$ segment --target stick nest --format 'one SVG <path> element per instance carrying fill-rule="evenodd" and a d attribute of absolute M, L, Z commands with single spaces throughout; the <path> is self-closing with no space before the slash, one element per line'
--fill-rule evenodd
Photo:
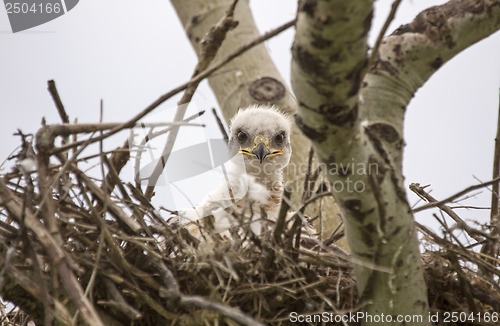
<path fill-rule="evenodd" d="M 158 325 L 163 324 L 192 325 L 289 324 L 290 313 L 317 314 L 325 311 L 340 314 L 360 309 L 364 303 L 360 302 L 349 256 L 329 241 L 297 241 L 298 230 L 291 222 L 278 238 L 268 236 L 240 241 L 216 240 L 197 244 L 182 227 L 175 228 L 165 223 L 165 218 L 149 202 L 138 185 L 123 182 L 117 177 L 130 156 L 127 144 L 110 153 L 100 153 L 82 160 L 77 152 L 71 157 L 58 153 L 52 145 L 54 129 L 45 126 L 37 136 L 37 148 L 33 149 L 28 138 L 22 134 L 22 147 L 16 158 L 22 164 L 0 177 L 0 294 L 3 299 L 14 304 L 16 309 L 3 308 L 2 325 L 25 324 L 30 320 L 38 324 L 80 324 L 100 320 L 106 325 Z M 486 257 L 475 250 L 477 243 L 465 247 L 452 235 L 456 230 L 444 229 L 444 238 L 422 227 L 423 243 L 426 250 L 423 256 L 431 309 L 436 312 L 500 312 L 499 270 L 495 267 L 499 257 Z M 91 164 L 103 173 L 99 179 L 93 173 L 82 171 Z M 30 158 L 38 164 L 34 171 L 25 168 Z M 492 325 L 496 323 L 476 322 L 457 325 Z M 482 241 L 489 241 L 484 231 L 477 231 Z"/>

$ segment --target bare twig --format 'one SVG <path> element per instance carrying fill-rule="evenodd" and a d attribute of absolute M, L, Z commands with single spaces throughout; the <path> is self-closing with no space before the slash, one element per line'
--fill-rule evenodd
<path fill-rule="evenodd" d="M 228 143 L 229 139 L 229 137 L 224 127 L 224 125 L 222 121 L 215 108 L 212 108 L 212 112 L 215 118 L 220 131 L 226 143 Z"/>
<path fill-rule="evenodd" d="M 72 170 L 88 188 L 88 189 L 102 204 L 104 206 L 108 208 L 110 213 L 114 215 L 118 220 L 122 222 L 126 225 L 135 233 L 139 231 L 141 227 L 137 222 L 127 215 L 125 213 L 118 205 L 111 201 L 107 194 L 98 186 L 86 175 L 80 170 L 72 165 L 71 171 Z"/>
<path fill-rule="evenodd" d="M 437 207 L 440 205 L 452 202 L 456 199 L 472 191 L 486 187 L 491 185 L 500 181 L 500 177 L 487 182 L 482 183 L 470 186 L 461 191 L 442 200 L 431 203 L 429 203 L 413 209 L 412 210 L 413 213 L 419 212 L 430 208 Z"/>
<path fill-rule="evenodd" d="M 212 310 L 239 323 L 243 325 L 254 326 L 262 326 L 265 325 L 252 318 L 244 314 L 238 309 L 217 303 L 209 301 L 201 297 L 193 296 L 181 296 L 179 303 L 186 307 L 193 307 Z"/>
<path fill-rule="evenodd" d="M 51 325 L 54 318 L 54 315 L 51 307 L 53 303 L 50 294 L 54 289 L 49 289 L 47 285 L 44 281 L 43 270 L 41 259 L 36 253 L 34 248 L 36 248 L 35 241 L 32 240 L 30 236 L 26 236 L 28 243 L 29 241 L 29 246 L 28 250 L 32 260 L 35 273 L 34 277 L 37 283 L 41 285 L 40 287 L 42 296 L 41 296 L 44 308 L 44 325 Z M 55 283 L 51 285 L 54 287 Z"/>
<path fill-rule="evenodd" d="M 202 49 L 200 55 L 200 59 L 193 72 L 192 79 L 201 72 L 207 69 L 214 58 L 226 37 L 227 33 L 236 27 L 238 23 L 233 19 L 235 7 L 239 0 L 234 0 L 229 9 L 217 24 L 211 28 L 203 38 L 201 42 Z M 145 192 L 145 197 L 151 199 L 153 195 L 156 184 L 160 176 L 164 169 L 169 158 L 178 134 L 179 128 L 174 128 L 169 132 L 168 137 L 161 154 L 160 158 L 157 162 L 148 180 L 148 185 Z M 180 121 L 184 118 L 188 105 L 192 98 L 198 86 L 201 81 L 192 81 L 187 87 L 182 97 L 179 101 L 177 110 L 174 117 L 174 122 Z"/>
<path fill-rule="evenodd" d="M 155 138 L 167 133 L 171 132 L 175 126 L 167 127 L 167 128 L 156 131 L 152 127 L 146 136 L 145 135 L 139 144 L 134 146 L 138 148 L 134 164 L 134 170 L 136 173 L 136 186 L 140 188 L 140 182 L 139 178 L 140 172 L 139 174 L 141 159 L 142 159 L 142 155 L 146 148 L 146 144 Z M 186 118 L 182 122 L 178 122 L 179 125 L 199 126 L 204 127 L 206 126 L 203 124 L 199 124 L 191 123 L 189 122 L 203 115 L 206 111 L 201 111 Z"/>
<path fill-rule="evenodd" d="M 344 229 L 342 229 L 343 224 L 341 221 L 331 233 L 326 240 L 325 239 L 323 243 L 326 247 L 327 246 L 331 244 L 334 243 L 339 240 L 346 235 Z"/>
<path fill-rule="evenodd" d="M 141 313 L 129 304 L 125 300 L 120 292 L 117 288 L 114 283 L 109 280 L 105 280 L 106 287 L 110 296 L 111 296 L 113 300 L 107 301 L 103 300 L 96 302 L 101 305 L 112 307 L 119 310 L 132 320 L 138 319 L 142 317 Z"/>
<path fill-rule="evenodd" d="M 69 124 L 69 117 L 65 109 L 60 97 L 54 80 L 49 80 L 48 83 L 48 90 L 52 97 L 61 120 L 64 124 Z M 69 138 L 68 136 L 64 136 L 62 140 L 62 144 L 65 145 L 69 143 Z"/>
<path fill-rule="evenodd" d="M 8 270 L 8 274 L 16 280 L 14 281 L 22 287 L 28 294 L 35 298 L 42 298 L 43 296 L 41 287 L 44 286 L 35 281 L 30 277 L 28 277 L 24 271 L 12 265 L 9 265 Z M 54 316 L 57 321 L 64 325 L 68 325 L 72 324 L 71 318 L 65 304 L 60 301 L 56 299 L 51 297 L 49 303 L 52 307 L 52 312 Z M 33 302 L 29 303 L 33 305 Z"/>
<path fill-rule="evenodd" d="M 500 174 L 500 103 L 499 106 L 499 113 L 497 123 L 497 132 L 495 140 L 494 154 L 493 171 L 493 179 L 499 178 Z M 499 203 L 500 181 L 492 184 L 492 193 L 491 216 L 491 220 L 494 220 L 496 216 L 500 215 L 499 207 Z"/>
<path fill-rule="evenodd" d="M 500 235 L 500 211 L 499 206 L 500 194 L 500 182 L 495 182 L 492 186 L 492 193 L 491 208 L 490 221 L 491 229 L 490 234 L 492 238 L 494 238 Z M 497 120 L 497 132 L 495 140 L 494 154 L 493 171 L 493 179 L 498 179 L 500 175 L 500 101 L 499 104 L 499 112 Z M 481 252 L 487 256 L 494 257 L 498 256 L 499 246 L 499 241 L 489 240 L 491 241 L 487 241 L 481 249 Z"/>
<path fill-rule="evenodd" d="M 372 65 L 375 61 L 378 55 L 378 51 L 389 26 L 394 19 L 398 8 L 402 0 L 395 0 L 392 4 L 391 9 L 385 21 L 383 26 L 378 35 L 375 43 L 371 51 L 366 68 L 366 72 L 367 70 L 368 72 Z"/>
<path fill-rule="evenodd" d="M 51 95 L 55 104 L 60 117 L 63 123 L 69 123 L 69 117 L 67 114 L 63 104 L 61 100 L 54 80 L 49 80 L 48 83 L 48 88 L 49 92 Z"/>
<path fill-rule="evenodd" d="M 302 196 L 302 202 L 303 202 L 309 199 L 311 195 L 313 190 L 311 185 L 314 181 L 311 180 L 312 166 L 312 162 L 314 155 L 314 150 L 312 146 L 309 150 L 309 154 L 307 168 L 304 179 L 303 191 Z"/>
<path fill-rule="evenodd" d="M 457 223 L 458 227 L 462 229 L 472 238 L 478 242 L 482 242 L 484 237 L 478 236 L 477 231 L 469 227 L 466 222 L 461 219 L 450 207 L 444 204 L 437 204 L 437 207 L 443 211 L 447 214 Z M 425 187 L 421 187 L 419 183 L 413 183 L 408 187 L 419 196 L 424 199 L 431 204 L 434 203 L 438 203 L 438 200 L 436 199 L 424 190 Z"/>
<path fill-rule="evenodd" d="M 42 197 L 42 202 L 39 208 L 45 223 L 49 231 L 58 245 L 61 246 L 63 243 L 62 238 L 59 231 L 57 219 L 55 215 L 56 213 L 55 203 L 52 194 L 52 184 L 57 181 L 55 178 L 51 180 L 49 168 L 50 157 L 49 153 L 54 145 L 54 140 L 50 131 L 44 126 L 39 129 L 36 135 L 36 140 L 38 175 L 38 184 L 39 192 Z"/>
<path fill-rule="evenodd" d="M 49 133 L 50 132 L 52 136 L 66 136 L 74 134 L 94 133 L 96 132 L 109 130 L 123 125 L 123 123 L 106 123 L 100 122 L 98 123 L 92 123 L 80 124 L 76 123 L 72 124 L 62 124 L 46 125 L 45 127 Z M 135 124 L 131 127 L 138 128 L 165 127 L 194 126 L 200 126 L 197 124 L 192 124 L 182 121 L 177 122 L 167 122 L 145 123 L 143 122 Z"/>
<path fill-rule="evenodd" d="M 286 216 L 290 207 L 289 206 L 289 200 L 282 200 L 278 216 L 275 227 L 273 233 L 273 237 L 276 244 L 280 244 L 282 243 L 281 238 L 281 236 L 284 230 L 286 222 Z M 291 192 L 287 189 L 285 187 L 282 198 L 286 198 L 289 199 L 290 197 Z"/>

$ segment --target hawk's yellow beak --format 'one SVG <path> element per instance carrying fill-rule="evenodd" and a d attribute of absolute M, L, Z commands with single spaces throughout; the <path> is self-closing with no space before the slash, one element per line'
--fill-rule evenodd
<path fill-rule="evenodd" d="M 269 149 L 262 142 L 257 145 L 257 147 L 256 145 L 252 151 L 252 152 L 259 160 L 261 164 L 263 161 L 270 153 Z"/>
<path fill-rule="evenodd" d="M 272 150 L 269 145 L 270 141 L 265 135 L 259 134 L 254 138 L 253 142 L 254 144 L 253 148 L 240 148 L 239 153 L 251 156 L 254 156 L 262 163 L 267 157 L 279 155 L 283 154 L 283 150 Z"/>

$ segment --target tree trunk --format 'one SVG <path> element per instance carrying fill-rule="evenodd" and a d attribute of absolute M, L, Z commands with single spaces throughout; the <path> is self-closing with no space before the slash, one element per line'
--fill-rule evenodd
<path fill-rule="evenodd" d="M 220 105 L 224 117 L 227 123 L 234 116 L 238 109 L 253 104 L 274 104 L 281 110 L 291 115 L 295 115 L 297 107 L 295 98 L 286 87 L 265 46 L 262 44 L 255 47 L 226 65 L 208 79 L 210 85 Z M 198 56 L 201 48 L 199 43 L 207 31 L 221 19 L 233 2 L 232 0 L 171 0 L 173 5 Z M 297 209 L 300 205 L 304 184 L 304 174 L 306 170 L 311 143 L 295 125 L 291 135 L 293 147 L 291 162 L 285 172 L 285 185 L 291 192 L 292 208 Z M 233 31 L 229 32 L 213 62 L 217 62 L 244 45 L 256 39 L 259 35 L 248 4 L 248 0 L 240 0 L 236 6 L 235 17 L 239 24 Z M 330 234 L 341 221 L 338 208 L 331 197 L 324 197 L 310 205 L 306 212 L 311 218 L 323 214 L 321 232 L 324 237 Z"/>
<path fill-rule="evenodd" d="M 299 127 L 312 141 L 319 158 L 331 168 L 328 176 L 331 183 L 338 185 L 334 195 L 344 214 L 347 239 L 354 259 L 358 288 L 365 311 L 372 315 L 422 315 L 423 323 L 407 322 L 403 325 L 429 325 L 427 297 L 415 226 L 404 188 L 402 169 L 404 115 L 406 107 L 418 88 L 445 62 L 460 51 L 497 30 L 500 25 L 500 1 L 451 1 L 447 4 L 424 11 L 411 24 L 403 26 L 382 42 L 373 65 L 369 67 L 367 39 L 373 10 L 373 1 L 338 1 L 301 1 L 296 26 L 297 32 L 293 48 L 292 83 L 299 105 L 297 120 Z"/>

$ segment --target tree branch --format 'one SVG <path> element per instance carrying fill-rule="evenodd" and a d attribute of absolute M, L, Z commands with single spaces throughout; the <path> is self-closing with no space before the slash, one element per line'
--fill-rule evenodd
<path fill-rule="evenodd" d="M 500 177 L 497 178 L 483 183 L 482 183 L 470 186 L 444 199 L 443 200 L 431 202 L 429 203 L 413 209 L 412 212 L 416 213 L 433 207 L 439 207 L 439 206 L 453 201 L 472 191 L 480 189 L 496 183 L 500 181 Z"/>
<path fill-rule="evenodd" d="M 426 200 L 430 204 L 434 204 L 440 209 L 450 216 L 457 224 L 459 228 L 463 229 L 468 235 L 479 243 L 483 241 L 483 235 L 478 235 L 477 231 L 469 227 L 466 222 L 461 219 L 453 210 L 453 209 L 443 203 L 437 205 L 438 200 L 425 191 L 426 186 L 421 186 L 417 183 L 413 183 L 408 187 L 420 197 Z"/>
<path fill-rule="evenodd" d="M 353 121 L 357 115 L 357 95 L 368 59 L 368 48 L 367 39 L 373 13 L 372 1 L 365 0 L 361 1 L 301 1 L 298 9 L 297 31 L 294 44 L 292 48 L 293 59 L 292 64 L 292 85 L 302 110 L 298 112 L 298 123 L 304 133 L 313 141 L 321 141 L 322 133 L 315 132 L 316 126 L 325 126 L 325 119 L 337 125 L 342 125 Z"/>
<path fill-rule="evenodd" d="M 224 16 L 207 33 L 200 42 L 202 49 L 199 61 L 196 66 L 193 73 L 192 78 L 207 69 L 210 64 L 213 60 L 224 41 L 228 32 L 234 29 L 239 24 L 234 18 L 234 11 L 238 0 L 234 0 Z M 174 145 L 179 129 L 174 127 L 169 133 L 160 158 L 154 167 L 146 188 L 145 197 L 150 200 L 153 196 L 155 187 L 158 180 L 166 165 Z M 177 110 L 174 117 L 174 122 L 180 121 L 184 118 L 188 105 L 192 98 L 201 80 L 190 83 L 187 87 L 181 99 L 179 100 Z"/>
<path fill-rule="evenodd" d="M 492 184 L 492 192 L 490 220 L 491 229 L 490 234 L 494 238 L 500 235 L 500 211 L 499 207 L 500 193 L 500 181 Z M 493 179 L 500 177 L 500 100 L 499 102 L 499 112 L 497 120 L 497 132 L 495 140 L 494 152 L 493 173 Z M 490 240 L 485 243 L 481 249 L 481 252 L 486 255 L 491 257 L 495 257 L 499 247 L 498 241 Z M 500 96 L 500 89 L 499 94 Z"/>
<path fill-rule="evenodd" d="M 466 48 L 492 34 L 500 29 L 500 2 L 495 0 L 451 0 L 443 5 L 432 7 L 420 13 L 411 23 L 401 26 L 393 32 L 393 34 L 385 38 L 380 48 L 380 54 L 378 60 L 372 69 L 372 73 L 396 76 L 400 76 L 399 80 L 413 93 L 428 80 L 430 76 L 446 62 Z"/>

